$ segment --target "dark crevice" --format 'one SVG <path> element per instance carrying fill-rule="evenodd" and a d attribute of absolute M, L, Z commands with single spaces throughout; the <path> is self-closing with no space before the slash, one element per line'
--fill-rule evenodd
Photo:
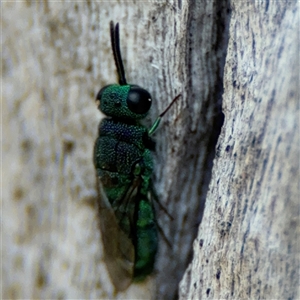
<path fill-rule="evenodd" d="M 221 3 L 215 0 L 212 18 L 215 22 L 212 26 L 212 32 L 210 50 L 205 56 L 201 58 L 201 47 L 208 46 L 204 44 L 205 32 L 201 32 L 202 36 L 197 33 L 205 28 L 204 20 L 207 18 L 207 15 L 200 16 L 204 13 L 196 0 L 190 3 L 187 30 L 187 71 L 189 78 L 187 86 L 187 96 L 188 102 L 187 106 L 190 111 L 190 115 L 193 115 L 193 101 L 201 101 L 201 105 L 199 127 L 195 130 L 190 130 L 191 135 L 187 142 L 189 148 L 186 152 L 186 157 L 195 157 L 193 162 L 188 162 L 188 164 L 193 163 L 200 166 L 202 170 L 195 170 L 195 172 L 201 172 L 201 178 L 199 183 L 193 183 L 198 185 L 197 189 L 199 202 L 197 207 L 191 208 L 199 215 L 195 216 L 197 224 L 201 223 L 204 211 L 206 196 L 212 173 L 213 161 L 216 155 L 216 147 L 218 140 L 224 121 L 224 115 L 222 111 L 222 97 L 224 90 L 224 82 L 223 77 L 229 37 L 229 24 L 231 16 L 231 8 L 229 0 L 224 1 Z M 208 83 L 209 87 L 208 96 L 203 98 L 204 93 L 199 88 L 203 81 Z M 204 71 L 199 69 L 199 65 L 195 67 L 195 63 L 202 60 L 206 62 L 204 66 L 210 68 Z M 200 157 L 200 150 L 205 152 L 201 154 L 203 163 L 198 164 Z M 195 239 L 199 227 L 195 227 L 193 234 Z M 189 260 L 186 264 L 190 263 L 192 258 L 192 244 Z M 188 161 L 184 161 L 182 168 L 184 169 Z M 204 145 L 206 149 L 199 149 L 200 145 Z"/>
<path fill-rule="evenodd" d="M 197 0 L 190 0 L 189 5 L 189 10 L 186 27 L 186 69 L 187 79 L 185 83 L 185 95 L 186 105 L 182 114 L 184 119 L 182 131 L 182 146 L 180 150 L 181 160 L 177 164 L 177 169 L 182 175 L 177 178 L 175 174 L 174 188 L 169 196 L 176 204 L 176 199 L 181 199 L 180 187 L 185 186 L 190 178 L 197 178 L 197 181 L 189 182 L 191 188 L 185 196 L 189 207 L 187 212 L 188 218 L 182 221 L 181 232 L 185 232 L 190 235 L 190 252 L 188 257 L 184 256 L 179 259 L 178 253 L 174 251 L 171 255 L 176 256 L 176 266 L 169 279 L 171 288 L 171 281 L 179 280 L 184 276 L 180 272 L 191 263 L 193 252 L 192 242 L 196 237 L 198 230 L 198 226 L 201 222 L 203 216 L 206 196 L 212 173 L 213 161 L 216 155 L 216 147 L 224 121 L 224 115 L 222 111 L 222 97 L 224 89 L 224 82 L 223 77 L 229 37 L 229 25 L 231 14 L 230 0 L 226 0 L 222 2 L 214 1 L 213 9 L 201 6 Z M 158 292 L 158 299 L 178 299 L 174 288 Z M 179 230 L 173 226 L 173 236 L 180 238 Z M 207 287 L 207 295 L 211 296 L 212 291 Z M 203 283 L 199 282 L 196 288 L 200 288 Z M 209 16 L 207 10 L 210 9 L 211 13 Z M 211 33 L 208 37 L 206 30 Z M 221 275 L 217 273 L 217 278 Z"/>
<path fill-rule="evenodd" d="M 200 224 L 202 219 L 206 195 L 211 177 L 211 173 L 213 165 L 213 161 L 216 155 L 216 146 L 224 120 L 224 115 L 222 111 L 222 97 L 224 89 L 223 82 L 223 76 L 229 36 L 229 23 L 231 15 L 230 0 L 222 2 L 222 6 L 218 1 L 214 5 L 214 19 L 216 22 L 213 26 L 213 34 L 216 34 L 212 39 L 211 50 L 209 54 L 211 62 L 210 63 L 214 70 L 208 70 L 215 74 L 214 83 L 210 86 L 210 90 L 207 99 L 198 99 L 198 101 L 203 101 L 202 109 L 200 115 L 206 120 L 204 124 L 205 130 L 198 128 L 199 137 L 198 140 L 207 140 L 205 152 L 204 165 L 205 173 L 202 169 L 203 175 L 201 181 L 198 185 L 198 193 L 201 200 L 199 209 L 200 213 L 198 217 L 198 223 Z M 189 39 L 187 49 L 189 49 L 188 60 L 188 65 L 190 72 L 190 77 L 188 89 L 189 99 L 195 100 L 197 94 L 196 87 L 202 79 L 196 76 L 205 76 L 205 73 L 195 75 L 193 71 L 193 58 L 198 54 L 194 52 L 200 51 L 197 45 L 202 42 L 196 39 L 200 37 L 195 33 L 196 28 L 201 28 L 201 18 L 196 16 L 198 7 L 196 1 L 190 6 L 190 14 L 188 27 L 190 31 L 187 37 Z"/>

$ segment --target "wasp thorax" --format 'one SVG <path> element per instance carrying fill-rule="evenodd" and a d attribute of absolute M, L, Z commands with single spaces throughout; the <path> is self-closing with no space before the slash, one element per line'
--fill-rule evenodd
<path fill-rule="evenodd" d="M 108 116 L 120 118 L 140 119 L 145 117 L 149 110 L 151 106 L 152 101 L 149 92 L 142 88 L 136 85 L 122 85 L 115 84 L 111 85 L 104 86 L 97 94 L 96 100 L 100 102 L 99 108 L 102 112 Z"/>

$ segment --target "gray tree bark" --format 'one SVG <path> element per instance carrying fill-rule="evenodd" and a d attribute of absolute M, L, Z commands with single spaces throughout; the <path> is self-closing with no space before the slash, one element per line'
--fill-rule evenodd
<path fill-rule="evenodd" d="M 225 120 L 217 147 L 217 152 L 206 202 L 204 215 L 197 238 L 194 242 L 194 257 L 180 285 L 180 299 L 299 299 L 299 62 L 299 2 L 290 1 L 254 2 L 232 1 L 231 5 L 232 11 L 230 20 L 229 39 L 224 75 L 223 111 L 225 115 Z"/>
<path fill-rule="evenodd" d="M 175 299 L 178 294 L 178 285 L 191 259 L 194 247 L 194 258 L 180 285 L 179 294 L 181 299 L 220 298 L 297 298 L 299 238 L 299 102 L 299 15 L 297 2 L 247 2 L 212 1 L 98 2 L 13 2 L 2 1 L 2 39 L 3 43 L 2 68 L 3 87 L 2 120 L 4 130 L 2 170 L 2 218 L 3 230 L 2 241 L 3 299 L 97 299 L 101 298 L 134 299 Z M 154 101 L 150 115 L 145 122 L 149 126 L 178 93 L 183 95 L 164 118 L 156 137 L 154 183 L 159 199 L 173 219 L 157 207 L 157 220 L 172 247 L 161 236 L 154 274 L 142 284 L 133 284 L 125 293 L 115 293 L 105 267 L 96 207 L 97 198 L 95 173 L 92 159 L 93 147 L 101 115 L 93 102 L 100 87 L 117 81 L 109 38 L 109 20 L 120 23 L 121 47 L 128 81 L 144 87 L 152 94 Z M 199 233 L 192 247 L 200 221 Z M 214 148 L 219 137 L 216 154 Z"/>

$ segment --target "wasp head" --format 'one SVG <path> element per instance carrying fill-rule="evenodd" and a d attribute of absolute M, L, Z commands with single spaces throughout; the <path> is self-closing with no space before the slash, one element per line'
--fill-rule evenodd
<path fill-rule="evenodd" d="M 102 112 L 108 116 L 119 118 L 130 119 L 141 119 L 145 117 L 150 109 L 152 101 L 150 93 L 137 85 L 131 85 L 127 84 L 125 85 L 114 84 L 103 87 L 98 93 L 96 99 L 99 103 L 98 107 Z"/>

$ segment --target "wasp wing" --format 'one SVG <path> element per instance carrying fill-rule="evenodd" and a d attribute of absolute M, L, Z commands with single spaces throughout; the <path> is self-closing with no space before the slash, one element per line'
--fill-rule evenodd
<path fill-rule="evenodd" d="M 105 193 L 102 184 L 98 178 L 98 185 L 100 198 L 99 201 L 99 219 L 106 265 L 113 284 L 117 290 L 122 291 L 126 289 L 131 283 L 133 278 L 135 254 L 134 247 L 132 241 L 124 231 L 119 227 L 119 222 L 111 205 Z"/>

